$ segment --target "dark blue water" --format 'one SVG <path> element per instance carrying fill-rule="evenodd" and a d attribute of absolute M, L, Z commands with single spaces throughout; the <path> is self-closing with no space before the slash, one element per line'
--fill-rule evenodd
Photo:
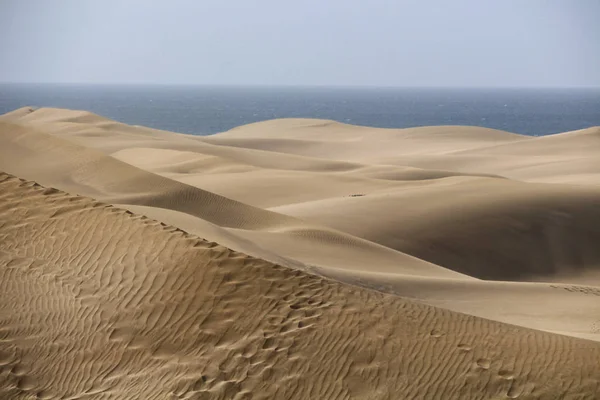
<path fill-rule="evenodd" d="M 472 125 L 489 127 L 529 135 L 543 135 L 600 125 L 600 89 L 450 89 L 302 88 L 217 87 L 199 86 L 126 86 L 3 84 L 0 88 L 0 114 L 25 106 L 46 106 L 87 110 L 125 123 L 146 126 L 178 132 L 204 135 L 224 131 L 239 125 L 275 118 L 296 117 L 325 118 L 353 124 L 379 127 L 398 128 L 431 125 Z"/>

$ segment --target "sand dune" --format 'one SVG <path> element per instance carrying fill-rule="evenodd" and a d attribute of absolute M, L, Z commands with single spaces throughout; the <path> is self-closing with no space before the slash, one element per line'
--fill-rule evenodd
<path fill-rule="evenodd" d="M 150 220 L 110 206 L 2 175 L 0 196 L 2 251 L 2 323 L 0 392 L 4 398 L 237 398 L 398 398 L 559 398 L 592 396 L 600 390 L 597 372 L 598 343 L 506 325 L 412 302 L 400 298 L 346 285 L 255 259 Z"/>
<path fill-rule="evenodd" d="M 0 398 L 353 398 L 549 398 L 600 398 L 597 361 L 600 316 L 600 164 L 595 156 L 600 145 L 600 127 L 537 138 L 479 127 L 429 127 L 392 130 L 353 126 L 330 121 L 297 119 L 266 121 L 208 137 L 191 136 L 123 124 L 83 111 L 23 108 L 0 117 L 0 170 L 28 181 L 2 174 L 0 186 L 0 258 L 2 323 L 0 327 Z"/>
<path fill-rule="evenodd" d="M 319 223 L 415 256 L 477 278 L 499 280 L 547 280 L 550 275 L 600 271 L 600 250 L 596 245 L 600 239 L 600 189 L 575 186 L 528 184 L 502 179 L 462 178 L 444 179 L 425 185 L 419 183 L 389 190 L 382 190 L 359 197 L 341 197 L 277 207 L 271 210 Z M 371 210 L 388 210 L 388 214 L 374 219 Z"/>
<path fill-rule="evenodd" d="M 284 215 L 255 207 L 145 171 L 115 159 L 97 151 L 35 129 L 27 129 L 22 126 L 0 122 L 0 144 L 6 151 L 0 162 L 0 169 L 31 179 L 46 185 L 59 187 L 65 190 L 115 204 L 150 207 L 154 210 L 146 209 L 146 214 L 170 223 L 174 213 L 163 210 L 176 211 L 201 220 L 194 233 L 208 238 L 213 233 L 205 233 L 201 228 L 212 225 L 235 230 L 241 237 L 251 237 L 255 245 L 249 247 L 246 239 L 239 247 L 235 243 L 227 242 L 234 248 L 271 261 L 282 262 L 286 257 L 296 264 L 296 259 L 303 264 L 329 266 L 343 266 L 347 268 L 363 268 L 364 262 L 375 261 L 379 271 L 435 276 L 463 276 L 454 272 L 371 242 Z M 350 264 L 344 259 L 336 259 L 341 248 L 354 258 Z M 269 243 L 278 242 L 277 252 L 281 257 L 274 258 Z M 316 248 L 324 237 L 336 245 Z M 261 251 L 264 245 L 268 246 L 265 252 Z M 223 239 L 221 235 L 214 239 Z"/>

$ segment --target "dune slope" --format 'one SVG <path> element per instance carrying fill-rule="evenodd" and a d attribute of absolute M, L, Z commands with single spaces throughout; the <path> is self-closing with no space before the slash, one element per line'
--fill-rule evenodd
<path fill-rule="evenodd" d="M 42 127 L 0 121 L 0 167 L 8 172 L 57 188 L 137 210 L 141 207 L 146 207 L 144 213 L 169 223 L 182 220 L 175 215 L 186 214 L 193 227 L 194 233 L 220 241 L 225 240 L 232 247 L 272 261 L 298 265 L 298 263 L 322 266 L 330 265 L 349 268 L 362 268 L 365 262 L 374 262 L 378 271 L 411 274 L 452 277 L 465 277 L 460 274 L 383 246 L 331 229 L 231 199 L 218 194 L 147 171 L 70 140 L 61 135 L 51 135 Z M 338 260 L 340 248 L 348 255 L 348 259 Z M 319 246 L 324 243 L 330 243 L 335 246 Z M 117 142 L 122 137 L 117 135 Z"/>
<path fill-rule="evenodd" d="M 75 196 L 2 174 L 0 178 L 0 316 L 0 396 L 9 399 L 48 398 L 150 399 L 179 398 L 261 399 L 273 398 L 384 399 L 400 398 L 447 399 L 532 398 L 541 399 L 594 398 L 600 390 L 597 362 L 600 352 L 599 343 L 516 327 L 416 303 L 397 297 L 332 281 L 249 257 L 144 217 L 79 196 Z"/>
<path fill-rule="evenodd" d="M 404 296 L 432 305 L 508 323 L 600 341 L 598 322 L 600 299 L 593 295 L 600 287 L 598 236 L 600 165 L 594 153 L 597 148 L 597 127 L 538 139 L 479 127 L 429 127 L 393 130 L 351 126 L 330 121 L 293 119 L 260 122 L 208 137 L 189 136 L 119 123 L 84 111 L 24 108 L 0 117 L 0 170 L 72 193 L 84 195 L 139 213 L 242 252 L 281 265 Z"/>
<path fill-rule="evenodd" d="M 599 398 L 597 350 L 600 340 L 600 229 L 600 173 L 598 128 L 534 138 L 478 127 L 445 126 L 402 129 L 375 129 L 319 120 L 287 119 L 252 124 L 206 138 L 123 124 L 85 111 L 24 108 L 0 117 L 0 170 L 27 180 L 1 175 L 0 194 L 0 399 L 64 398 L 224 398 L 492 399 L 499 398 Z"/>
<path fill-rule="evenodd" d="M 40 157 L 38 149 L 19 156 L 20 164 L 7 158 L 20 152 L 11 150 L 2 166 L 5 170 L 44 183 L 113 203 L 149 206 L 180 211 L 227 228 L 244 230 L 235 233 L 265 249 L 275 239 L 284 257 L 310 265 L 340 267 L 332 256 L 306 257 L 306 250 L 299 251 L 293 236 L 320 231 L 314 238 L 339 236 L 333 242 L 346 242 L 346 249 L 355 248 L 360 239 L 388 248 L 387 252 L 361 241 L 361 248 L 369 247 L 372 254 L 382 253 L 375 265 L 388 265 L 378 271 L 387 273 L 405 254 L 463 274 L 483 279 L 552 281 L 557 276 L 596 275 L 600 259 L 596 243 L 600 238 L 600 164 L 593 156 L 598 136 L 595 128 L 538 139 L 485 128 L 469 127 L 429 127 L 394 130 L 352 126 L 331 121 L 294 119 L 270 121 L 248 125 L 208 137 L 193 137 L 120 124 L 86 112 L 50 109 L 30 110 L 24 108 L 2 118 L 30 132 L 32 128 L 68 145 L 68 150 L 52 156 L 52 162 L 30 162 Z M 93 172 L 82 178 L 87 190 L 76 189 L 55 180 L 45 181 L 42 173 L 29 173 L 29 167 L 46 170 L 48 164 L 62 164 L 75 153 L 74 145 L 81 160 L 90 150 L 107 155 L 99 167 L 87 168 Z M 436 158 L 441 169 L 424 169 L 410 163 L 403 165 L 388 164 L 391 156 L 401 160 Z M 118 179 L 113 186 L 122 181 L 120 197 L 106 192 L 105 182 L 96 182 L 101 174 L 107 180 L 134 174 L 139 178 L 135 182 Z M 402 263 L 415 265 L 412 270 L 434 270 L 404 256 Z M 12 137 L 6 148 L 26 145 L 24 140 Z M 475 157 L 477 164 L 467 167 L 464 157 Z M 528 181 L 533 171 L 543 171 L 544 175 Z M 63 177 L 65 172 L 52 170 L 51 177 Z M 318 239 L 311 248 L 327 249 Z M 558 180 L 565 186 L 537 183 Z M 40 132 L 30 140 L 38 144 Z M 323 233 L 324 226 L 337 231 Z M 124 162 L 138 169 L 125 169 Z M 311 140 L 311 147 L 299 144 Z M 239 202 L 232 208 L 230 198 Z M 300 219 L 313 225 L 309 229 Z M 482 170 L 494 176 L 482 176 Z"/>

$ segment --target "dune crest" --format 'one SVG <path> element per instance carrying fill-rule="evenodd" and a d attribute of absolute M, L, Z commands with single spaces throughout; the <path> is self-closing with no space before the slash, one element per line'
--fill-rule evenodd
<path fill-rule="evenodd" d="M 493 396 L 543 398 L 586 397 L 600 390 L 597 369 L 600 344 L 493 322 L 411 302 L 398 297 L 349 286 L 252 258 L 138 215 L 82 197 L 70 195 L 3 174 L 0 178 L 1 295 L 3 325 L 0 346 L 0 394 L 5 398 L 56 398 L 89 396 L 99 398 L 311 398 L 489 398 Z"/>
<path fill-rule="evenodd" d="M 0 398 L 231 399 L 289 398 L 374 399 L 596 398 L 600 392 L 598 377 L 600 290 L 600 173 L 598 127 L 535 138 L 479 127 L 428 127 L 393 130 L 354 126 L 323 120 L 285 119 L 252 124 L 206 138 L 123 124 L 85 111 L 23 108 L 0 117 L 0 194 Z"/>

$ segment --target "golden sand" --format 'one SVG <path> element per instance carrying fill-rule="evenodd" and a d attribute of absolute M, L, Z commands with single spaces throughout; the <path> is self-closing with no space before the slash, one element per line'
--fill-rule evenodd
<path fill-rule="evenodd" d="M 537 138 L 477 127 L 431 127 L 391 130 L 352 126 L 329 121 L 292 119 L 251 124 L 209 137 L 195 137 L 122 124 L 82 111 L 24 108 L 0 117 L 0 197 L 0 399 L 502 399 L 600 399 L 600 246 L 600 127 Z"/>

